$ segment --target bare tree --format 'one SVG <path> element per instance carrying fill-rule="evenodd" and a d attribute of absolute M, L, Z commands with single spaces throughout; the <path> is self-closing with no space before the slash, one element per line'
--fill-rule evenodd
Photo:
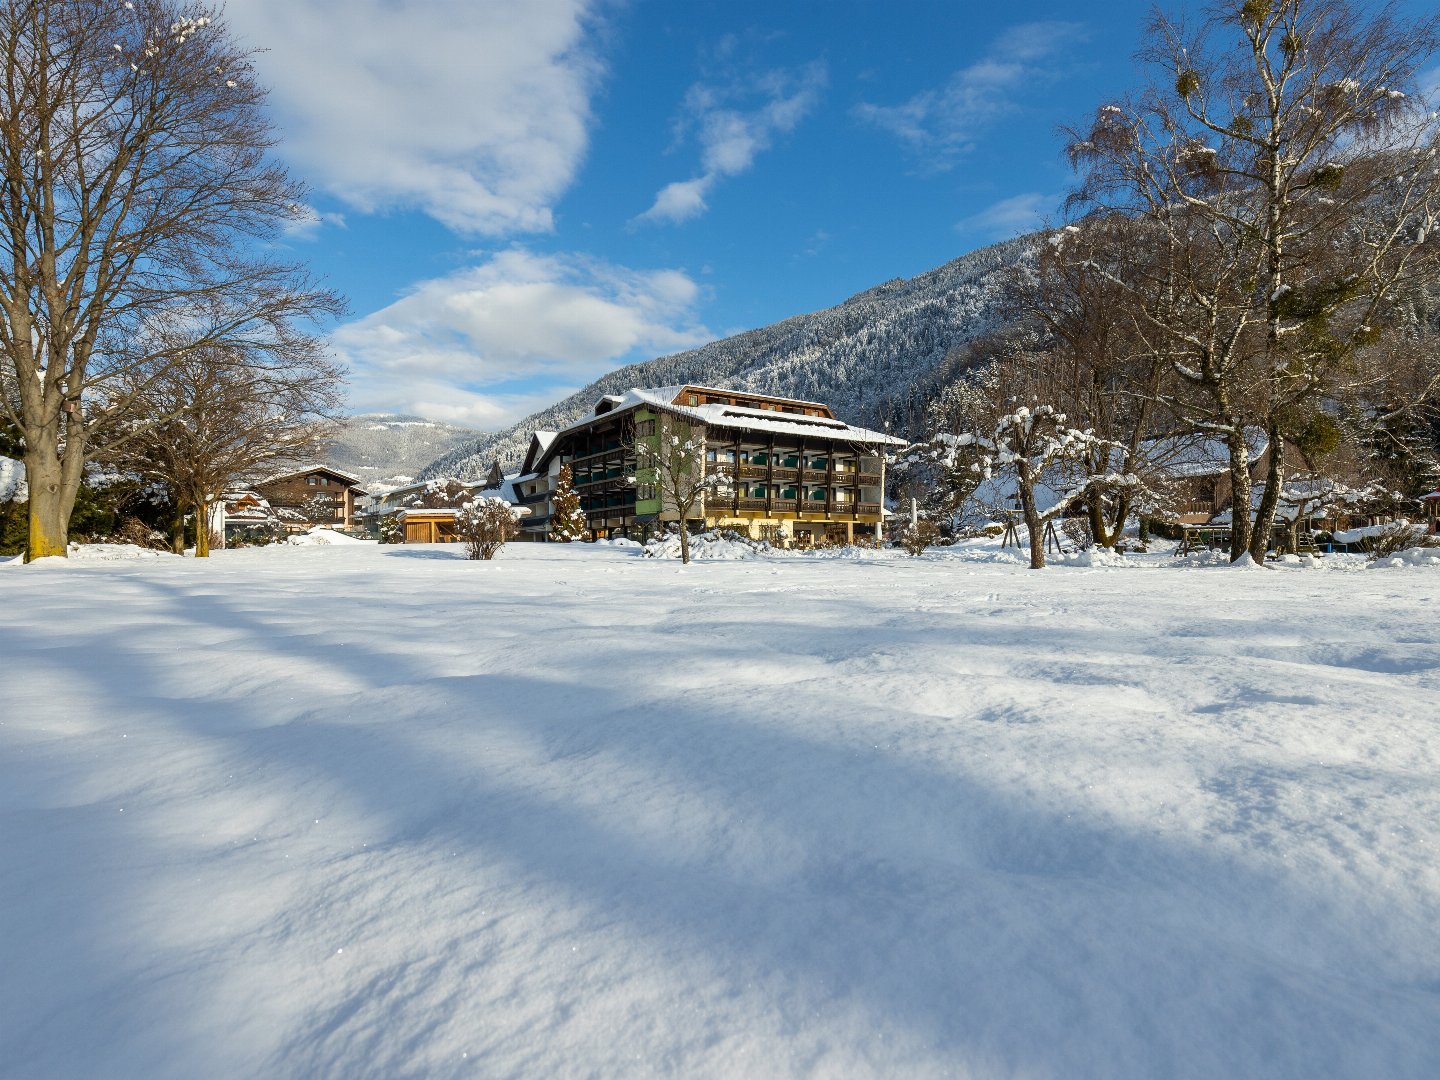
<path fill-rule="evenodd" d="M 627 445 L 635 456 L 636 472 L 633 481 L 642 495 L 647 488 L 661 501 L 662 517 L 673 514 L 678 522 L 682 564 L 689 564 L 689 521 L 698 516 L 705 492 L 716 488 L 724 478 L 718 475 L 707 475 L 705 467 L 706 434 L 704 425 L 661 411 L 656 421 L 654 435 L 628 436 Z"/>
<path fill-rule="evenodd" d="M 210 547 L 207 508 L 238 480 L 254 478 L 271 465 L 305 458 L 324 443 L 333 430 L 329 422 L 340 402 L 340 371 L 317 349 L 302 363 L 275 365 L 216 349 L 206 349 L 179 356 L 162 371 L 146 377 L 132 397 L 141 414 L 130 437 L 117 442 L 106 454 L 107 460 L 167 486 L 181 511 L 192 509 L 196 516 L 196 556 L 208 556 Z"/>
<path fill-rule="evenodd" d="M 1099 215 L 1052 232 L 1038 246 L 1033 272 L 1027 268 L 1011 276 L 1016 314 L 1036 325 L 1043 347 L 1029 351 L 1029 369 L 1022 393 L 1052 402 L 1076 424 L 1097 435 L 1083 464 L 1091 479 L 1084 496 L 1089 534 L 1100 547 L 1111 547 L 1119 540 L 1133 511 L 1153 509 L 1153 497 L 1163 480 L 1163 463 L 1155 460 L 1156 438 L 1168 416 L 1159 400 L 1169 372 L 1163 357 L 1151 349 L 1137 322 L 1135 300 L 1146 281 L 1153 250 L 1144 228 L 1123 215 Z"/>
<path fill-rule="evenodd" d="M 1029 536 L 1031 569 L 1045 567 L 1044 528 L 1083 498 L 1092 482 L 1082 463 L 1103 444 L 1092 432 L 1069 427 L 1066 416 L 1047 403 L 1014 406 L 1012 411 L 1000 417 L 989 433 L 967 432 L 941 438 L 950 445 L 953 469 L 967 468 L 986 482 L 999 477 L 1013 486 Z M 1054 496 L 1042 507 L 1041 486 L 1049 488 Z"/>
<path fill-rule="evenodd" d="M 301 267 L 276 261 L 262 244 L 303 214 L 302 191 L 267 154 L 274 142 L 249 56 L 228 34 L 218 8 L 182 0 L 8 0 L 0 9 L 0 52 L 6 64 L 0 83 L 0 237 L 0 357 L 13 393 L 0 395 L 0 408 L 23 436 L 30 500 L 28 558 L 65 554 L 69 519 L 88 456 L 114 442 L 134 438 L 142 424 L 168 418 L 144 413 L 140 397 L 173 363 L 213 350 L 282 355 L 307 339 L 312 320 L 339 311 L 338 297 L 315 286 Z"/>
<path fill-rule="evenodd" d="M 1194 427 L 1227 440 L 1233 499 L 1232 557 L 1264 558 L 1283 486 L 1290 420 L 1344 379 L 1351 357 L 1385 329 L 1395 294 L 1418 275 L 1432 275 L 1440 246 L 1433 234 L 1440 207 L 1440 125 L 1416 94 L 1416 72 L 1434 52 L 1440 37 L 1438 18 L 1403 19 L 1389 5 L 1378 12 L 1349 0 L 1225 0 L 1196 31 L 1157 12 L 1143 54 L 1158 78 L 1133 101 L 1102 106 L 1088 131 L 1070 133 L 1070 156 L 1084 176 L 1073 204 L 1133 215 L 1163 244 L 1136 305 L 1151 351 L 1167 360 L 1174 380 L 1165 403 Z M 1269 469 L 1253 520 L 1248 429 L 1259 426 L 1267 436 Z"/>

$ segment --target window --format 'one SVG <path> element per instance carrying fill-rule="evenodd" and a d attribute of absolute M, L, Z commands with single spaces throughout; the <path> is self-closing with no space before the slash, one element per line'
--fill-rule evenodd
<path fill-rule="evenodd" d="M 649 501 L 657 498 L 656 489 L 656 485 L 652 483 L 639 483 L 636 487 L 636 496 L 638 501 Z"/>
<path fill-rule="evenodd" d="M 642 437 L 654 436 L 656 433 L 656 422 L 654 418 L 650 419 L 638 421 L 635 425 L 635 436 Z"/>
<path fill-rule="evenodd" d="M 307 478 L 307 486 L 317 486 L 317 477 L 311 476 Z"/>
<path fill-rule="evenodd" d="M 686 397 L 687 404 L 692 407 L 698 405 L 698 395 L 691 394 Z"/>

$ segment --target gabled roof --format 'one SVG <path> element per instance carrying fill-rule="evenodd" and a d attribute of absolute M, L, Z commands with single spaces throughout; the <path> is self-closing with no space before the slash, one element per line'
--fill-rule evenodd
<path fill-rule="evenodd" d="M 310 464 L 294 468 L 281 473 L 266 477 L 257 483 L 262 484 L 268 484 L 294 478 L 322 472 L 334 477 L 344 480 L 351 486 L 358 486 L 361 482 L 360 478 L 323 464 Z"/>
<path fill-rule="evenodd" d="M 638 404 L 643 404 L 701 422 L 707 426 L 795 436 L 820 436 L 859 444 L 905 446 L 907 441 L 883 433 L 851 425 L 837 419 L 771 411 L 724 404 L 707 404 L 691 406 L 674 405 L 673 399 L 676 395 L 667 395 L 665 389 L 657 390 L 632 389 L 626 396 L 634 395 Z"/>
<path fill-rule="evenodd" d="M 534 431 L 525 457 L 519 471 L 521 476 L 537 472 L 538 462 L 542 460 L 557 436 L 557 432 L 551 431 Z"/>
<path fill-rule="evenodd" d="M 656 388 L 633 388 L 620 395 L 607 395 L 601 402 L 615 400 L 613 407 L 569 425 L 558 433 L 546 433 L 551 443 L 560 435 L 583 428 L 595 422 L 599 416 L 606 416 L 643 406 L 714 427 L 797 437 L 819 437 L 872 446 L 906 446 L 906 441 L 888 434 L 847 424 L 830 416 L 821 417 L 723 404 L 677 405 L 674 400 L 687 391 L 728 395 L 734 397 L 751 397 L 830 410 L 824 404 L 686 384 Z M 529 472 L 540 467 L 549 450 L 532 460 L 528 454 L 522 471 Z"/>

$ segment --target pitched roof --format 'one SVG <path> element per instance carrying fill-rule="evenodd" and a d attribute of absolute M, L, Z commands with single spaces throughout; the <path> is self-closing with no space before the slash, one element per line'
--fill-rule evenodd
<path fill-rule="evenodd" d="M 311 463 L 266 477 L 257 483 L 264 484 L 272 483 L 316 472 L 324 472 L 348 481 L 352 485 L 358 485 L 362 482 L 360 478 L 324 464 Z"/>
<path fill-rule="evenodd" d="M 675 405 L 673 400 L 686 388 L 745 397 L 744 392 L 728 391 L 686 384 L 654 388 L 632 388 L 621 395 L 608 395 L 604 400 L 615 399 L 616 405 L 608 412 L 617 412 L 643 405 L 712 426 L 801 437 L 818 435 L 859 444 L 905 446 L 907 441 L 887 434 L 848 424 L 833 418 L 784 413 L 725 404 L 707 404 L 692 406 Z M 565 428 L 561 432 L 579 429 L 595 421 L 596 416 L 589 416 Z M 795 403 L 827 408 L 824 404 L 797 401 Z M 769 395 L 754 395 L 770 400 Z"/>

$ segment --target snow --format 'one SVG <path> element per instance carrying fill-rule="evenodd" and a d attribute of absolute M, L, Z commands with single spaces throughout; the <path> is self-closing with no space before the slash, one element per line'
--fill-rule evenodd
<path fill-rule="evenodd" d="M 290 535 L 287 539 L 287 543 L 294 545 L 373 545 L 378 542 L 370 539 L 356 538 L 335 530 L 323 528 L 313 528 L 304 533 Z"/>
<path fill-rule="evenodd" d="M 1440 565 L 1359 573 L 1365 560 L 1342 556 L 1241 574 L 1137 554 L 1124 566 L 1061 566 L 1036 575 L 995 546 L 973 541 L 912 558 L 893 551 L 672 564 L 614 545 L 510 544 L 493 563 L 466 561 L 458 546 L 273 546 L 220 552 L 210 559 L 139 558 L 0 567 L 0 927 L 0 1077 L 374 1077 L 1434 1077 L 1440 1068 L 1440 617 Z"/>
<path fill-rule="evenodd" d="M 0 455 L 0 503 L 12 501 L 22 502 L 28 499 L 28 489 L 25 477 L 24 462 Z"/>

